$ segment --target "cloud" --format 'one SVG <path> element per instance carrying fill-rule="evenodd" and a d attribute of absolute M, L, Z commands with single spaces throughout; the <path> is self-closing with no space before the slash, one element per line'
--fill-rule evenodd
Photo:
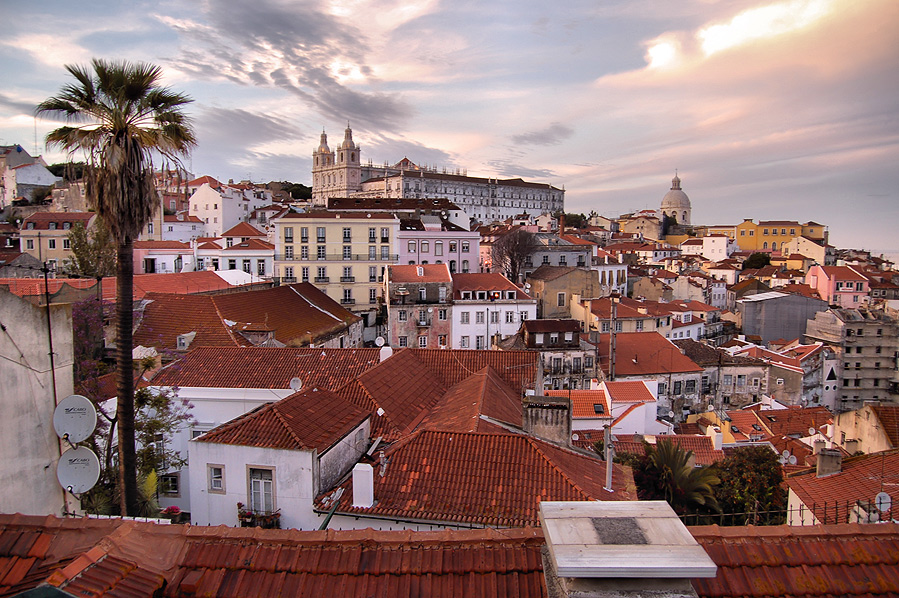
<path fill-rule="evenodd" d="M 177 19 L 163 16 L 156 17 L 180 34 L 181 50 L 171 60 L 171 66 L 189 76 L 212 80 L 224 79 L 238 84 L 280 88 L 293 94 L 321 114 L 331 118 L 348 118 L 357 123 L 380 127 L 396 127 L 413 111 L 397 94 L 377 89 L 371 66 L 366 63 L 367 41 L 364 33 L 344 20 L 322 11 L 312 4 L 286 4 L 265 0 L 248 3 L 237 0 L 212 0 L 205 5 L 205 21 Z"/>
<path fill-rule="evenodd" d="M 555 122 L 543 129 L 513 136 L 512 141 L 517 144 L 540 145 L 557 145 L 566 139 L 570 138 L 574 132 L 571 128 L 557 122 Z"/>
<path fill-rule="evenodd" d="M 220 147 L 237 143 L 241 146 L 250 147 L 259 144 L 273 141 L 299 139 L 303 138 L 301 131 L 287 119 L 277 116 L 254 113 L 248 110 L 216 107 L 203 108 L 196 118 L 196 127 L 200 144 Z"/>
<path fill-rule="evenodd" d="M 502 159 L 489 160 L 488 165 L 495 171 L 498 176 L 512 178 L 521 178 L 530 179 L 534 182 L 542 182 L 548 179 L 553 179 L 558 175 L 549 169 L 537 169 L 513 163 L 511 161 Z"/>
<path fill-rule="evenodd" d="M 35 108 L 34 104 L 19 101 L 8 96 L 6 94 L 0 93 L 0 108 L 30 115 L 33 115 Z"/>

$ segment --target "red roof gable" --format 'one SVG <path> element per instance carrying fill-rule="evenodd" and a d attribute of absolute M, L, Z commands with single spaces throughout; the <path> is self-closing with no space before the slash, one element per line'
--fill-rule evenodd
<path fill-rule="evenodd" d="M 320 455 L 361 424 L 370 414 L 325 389 L 311 387 L 274 403 L 270 403 L 253 410 L 202 435 L 196 440 L 200 442 L 291 450 L 318 450 Z"/>
<path fill-rule="evenodd" d="M 222 237 L 266 237 L 266 234 L 260 231 L 253 226 L 246 222 L 239 222 L 239 223 L 221 234 Z"/>
<path fill-rule="evenodd" d="M 389 281 L 396 284 L 407 283 L 453 282 L 447 264 L 423 264 L 421 265 L 391 265 L 387 267 Z"/>
<path fill-rule="evenodd" d="M 520 428 L 522 424 L 522 406 L 520 394 L 515 392 L 488 366 L 449 389 L 438 403 L 425 418 L 422 423 L 422 428 L 436 430 L 471 432 L 484 431 L 485 422 L 481 416 L 500 421 Z"/>
<path fill-rule="evenodd" d="M 703 372 L 702 368 L 680 352 L 676 346 L 656 332 L 616 333 L 616 358 L 615 373 L 619 376 L 638 376 L 673 373 Z M 607 374 L 609 367 L 609 334 L 601 334 L 597 347 L 602 368 Z"/>
<path fill-rule="evenodd" d="M 604 391 L 600 390 L 544 390 L 545 396 L 570 398 L 571 404 L 571 417 L 577 419 L 612 418 L 610 407 Z"/>

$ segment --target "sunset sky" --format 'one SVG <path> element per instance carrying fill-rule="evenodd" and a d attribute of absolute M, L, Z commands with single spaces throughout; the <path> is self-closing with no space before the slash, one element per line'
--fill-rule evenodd
<path fill-rule="evenodd" d="M 311 181 L 311 153 L 324 126 L 334 147 L 349 120 L 365 161 L 394 163 L 405 157 L 423 165 L 466 169 L 471 176 L 518 177 L 565 187 L 567 211 L 613 215 L 644 208 L 657 208 L 676 169 L 693 204 L 693 223 L 736 224 L 744 218 L 813 221 L 829 225 L 832 245 L 899 253 L 899 3 L 895 0 L 716 0 L 466 1 L 419 0 L 412 2 L 345 0 L 298 2 L 212 0 L 69 2 L 1 3 L 5 31 L 0 39 L 0 145 L 19 144 L 55 162 L 63 156 L 46 152 L 41 138 L 58 123 L 32 118 L 34 106 L 70 81 L 63 64 L 88 62 L 91 57 L 153 62 L 163 66 L 166 84 L 195 98 L 187 110 L 194 117 L 200 143 L 188 165 L 194 174 L 237 179 Z"/>

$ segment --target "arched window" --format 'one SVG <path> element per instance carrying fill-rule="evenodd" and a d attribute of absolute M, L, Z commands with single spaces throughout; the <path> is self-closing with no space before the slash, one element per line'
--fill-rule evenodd
<path fill-rule="evenodd" d="M 767 241 L 763 243 L 763 249 L 768 249 L 768 243 Z"/>
<path fill-rule="evenodd" d="M 773 242 L 771 247 L 773 251 L 777 249 L 777 243 L 775 242 Z"/>

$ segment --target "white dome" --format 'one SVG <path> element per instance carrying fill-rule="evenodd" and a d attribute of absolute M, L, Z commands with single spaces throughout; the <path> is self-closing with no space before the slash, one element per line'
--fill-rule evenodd
<path fill-rule="evenodd" d="M 672 187 L 664 196 L 661 203 L 661 210 L 666 213 L 672 210 L 680 211 L 691 209 L 691 204 L 688 196 L 680 189 L 680 180 L 676 175 L 672 180 Z"/>

